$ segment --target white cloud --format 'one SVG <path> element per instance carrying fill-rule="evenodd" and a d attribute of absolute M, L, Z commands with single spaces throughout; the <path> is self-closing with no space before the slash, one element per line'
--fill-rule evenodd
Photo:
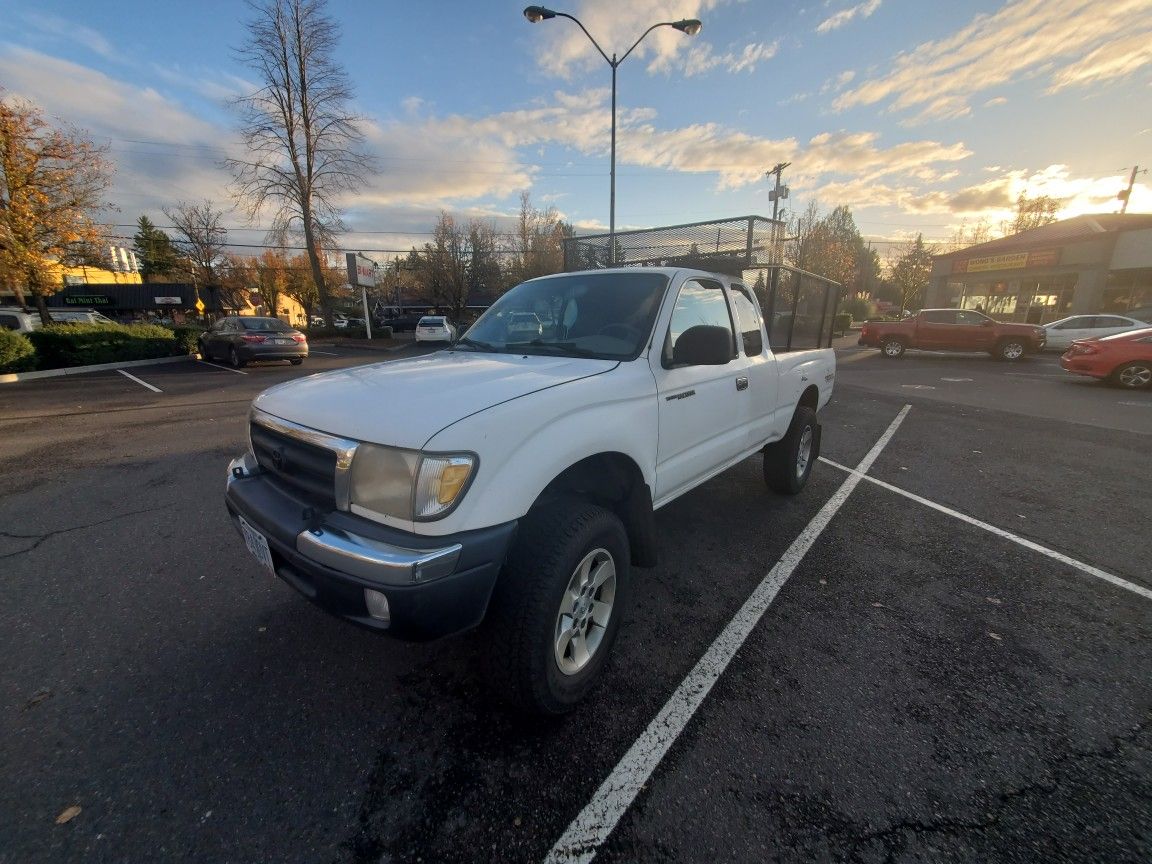
<path fill-rule="evenodd" d="M 864 18 L 870 17 L 881 5 L 881 0 L 866 0 L 859 4 L 840 11 L 822 21 L 816 28 L 816 32 L 825 33 L 839 28 L 847 24 L 857 17 Z"/>
<path fill-rule="evenodd" d="M 22 15 L 22 19 L 40 32 L 78 44 L 106 59 L 115 60 L 121 59 L 111 42 L 96 30 L 78 24 L 74 21 L 53 15 L 36 12 L 27 12 Z"/>
<path fill-rule="evenodd" d="M 768 60 L 775 56 L 779 47 L 779 41 L 769 43 L 754 43 L 746 45 L 742 50 L 716 54 L 709 43 L 702 43 L 692 48 L 684 57 L 682 65 L 684 74 L 689 77 L 705 73 L 717 68 L 722 68 L 731 73 L 750 72 L 754 71 L 758 63 Z"/>
<path fill-rule="evenodd" d="M 1004 97 L 994 97 L 989 99 L 984 103 L 984 107 L 994 107 L 1007 104 L 1009 100 Z"/>
<path fill-rule="evenodd" d="M 1048 92 L 1124 77 L 1152 63 L 1152 52 L 1146 49 L 1152 38 L 1152 5 L 1145 0 L 1119 0 L 1106 4 L 1090 0 L 1014 0 L 992 15 L 979 14 L 966 26 L 948 38 L 922 44 L 911 51 L 897 56 L 890 72 L 863 81 L 841 95 L 832 103 L 838 111 L 888 101 L 890 111 L 917 111 L 916 119 L 948 119 L 970 114 L 970 100 L 979 92 L 1027 77 L 1037 76 L 1049 79 Z"/>

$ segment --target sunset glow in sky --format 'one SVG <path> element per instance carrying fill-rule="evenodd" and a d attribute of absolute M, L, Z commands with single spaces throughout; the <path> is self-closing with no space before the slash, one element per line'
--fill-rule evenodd
<path fill-rule="evenodd" d="M 1019 0 L 933 4 L 880 0 L 799 3 L 758 0 L 576 0 L 552 7 L 578 16 L 608 54 L 621 53 L 652 23 L 696 16 L 705 23 L 698 37 L 659 27 L 618 69 L 617 227 L 623 229 L 771 212 L 765 170 L 788 161 L 789 210 L 848 204 L 864 234 L 881 250 L 920 231 L 929 240 L 946 240 L 961 224 L 1007 219 L 1019 193 L 1052 195 L 1064 204 L 1060 216 L 1116 211 L 1132 166 L 1152 167 L 1152 0 Z M 380 172 L 347 200 L 346 248 L 387 253 L 425 241 L 439 210 L 494 219 L 505 229 L 527 190 L 536 206 L 553 206 L 580 230 L 607 230 L 610 69 L 576 25 L 561 18 L 529 25 L 520 0 L 422 2 L 330 0 L 329 10 L 343 28 L 342 55 Z M 129 226 L 142 213 L 164 226 L 161 206 L 207 198 L 229 207 L 228 175 L 219 163 L 239 146 L 228 99 L 254 88 L 251 72 L 235 59 L 248 9 L 235 0 L 178 4 L 117 0 L 80 4 L 63 0 L 0 0 L 0 86 L 104 142 L 117 169 L 110 197 L 118 208 L 106 221 Z M 232 242 L 260 244 L 264 233 L 237 212 L 229 215 Z M 1128 212 L 1152 212 L 1152 181 L 1141 173 Z"/>

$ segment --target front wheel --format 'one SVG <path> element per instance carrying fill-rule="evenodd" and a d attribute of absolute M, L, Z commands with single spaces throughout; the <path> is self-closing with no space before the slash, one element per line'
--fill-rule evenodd
<path fill-rule="evenodd" d="M 605 508 L 581 501 L 563 500 L 536 509 L 521 522 L 520 533 L 496 584 L 486 627 L 491 638 L 490 670 L 500 696 L 520 710 L 558 716 L 573 709 L 592 689 L 606 663 L 619 629 L 630 581 L 629 544 L 620 518 Z"/>
<path fill-rule="evenodd" d="M 780 494 L 795 495 L 803 489 L 809 479 L 814 462 L 819 455 L 819 428 L 814 409 L 801 405 L 796 410 L 788 431 L 783 439 L 768 445 L 764 449 L 763 474 L 765 482 L 772 490 Z"/>
<path fill-rule="evenodd" d="M 1113 380 L 1118 386 L 1128 389 L 1137 389 L 1146 388 L 1152 385 L 1152 364 L 1145 362 L 1137 362 L 1124 365 L 1113 373 Z"/>
<path fill-rule="evenodd" d="M 883 356 L 892 359 L 898 358 L 903 356 L 906 350 L 906 345 L 904 341 L 899 339 L 887 339 L 882 343 L 881 348 Z"/>
<path fill-rule="evenodd" d="M 1024 343 L 1018 340 L 1013 340 L 1009 339 L 1000 343 L 997 348 L 997 356 L 1001 359 L 1008 361 L 1018 361 L 1026 352 L 1026 347 Z"/>
<path fill-rule="evenodd" d="M 201 342 L 199 349 L 200 356 L 202 361 L 209 361 L 212 359 L 209 351 L 207 342 Z"/>

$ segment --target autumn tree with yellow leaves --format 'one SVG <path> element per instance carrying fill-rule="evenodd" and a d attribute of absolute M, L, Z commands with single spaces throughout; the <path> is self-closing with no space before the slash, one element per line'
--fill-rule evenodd
<path fill-rule="evenodd" d="M 22 304 L 26 302 L 26 292 L 31 294 L 45 324 L 51 323 L 44 299 L 61 288 L 53 264 L 96 264 L 101 261 L 102 229 L 93 215 L 103 206 L 102 195 L 111 182 L 112 168 L 104 157 L 104 151 L 73 129 L 52 127 L 34 105 L 15 99 L 0 97 L 0 282 L 8 287 Z"/>

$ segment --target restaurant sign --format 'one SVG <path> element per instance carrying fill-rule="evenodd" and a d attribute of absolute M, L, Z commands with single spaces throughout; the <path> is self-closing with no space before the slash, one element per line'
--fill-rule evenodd
<path fill-rule="evenodd" d="M 65 305 L 76 306 L 109 306 L 113 305 L 112 299 L 108 295 L 88 294 L 64 296 L 63 301 Z"/>
<path fill-rule="evenodd" d="M 1055 247 L 1024 252 L 1009 253 L 992 256 L 957 260 L 953 262 L 952 273 L 972 273 L 1051 266 L 1058 264 L 1060 259 L 1060 248 Z"/>

